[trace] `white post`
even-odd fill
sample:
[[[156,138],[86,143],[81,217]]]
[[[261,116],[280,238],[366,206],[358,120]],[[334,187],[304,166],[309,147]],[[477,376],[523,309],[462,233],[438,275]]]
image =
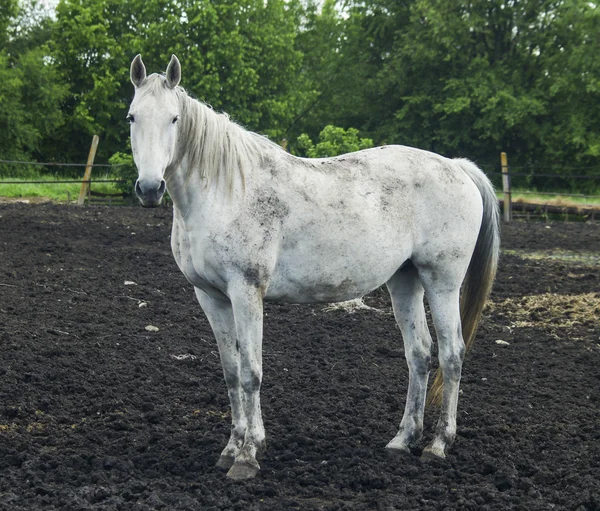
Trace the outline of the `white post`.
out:
[[[505,152],[501,152],[502,179],[503,183],[504,201],[504,207],[503,216],[504,222],[509,223],[512,219],[512,213],[511,190],[510,178],[507,161],[507,156]]]

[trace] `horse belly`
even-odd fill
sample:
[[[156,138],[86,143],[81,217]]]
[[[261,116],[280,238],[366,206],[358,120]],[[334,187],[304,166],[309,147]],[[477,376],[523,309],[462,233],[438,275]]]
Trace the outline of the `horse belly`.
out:
[[[327,303],[344,301],[364,296],[386,282],[397,270],[408,257],[410,249],[406,243],[404,250],[399,242],[394,248],[382,246],[376,247],[367,245],[360,247],[334,247],[340,250],[319,250],[311,245],[288,252],[282,252],[270,280],[265,299],[272,301],[282,301],[300,303],[311,303],[320,302]]]

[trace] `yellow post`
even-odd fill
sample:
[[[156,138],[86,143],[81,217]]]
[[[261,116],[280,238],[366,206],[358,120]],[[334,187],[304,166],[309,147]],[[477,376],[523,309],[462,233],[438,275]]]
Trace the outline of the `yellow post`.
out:
[[[511,191],[510,178],[507,161],[507,156],[505,152],[501,152],[501,159],[502,175],[504,198],[504,207],[503,216],[504,222],[509,223],[512,219],[512,214]]]
[[[92,168],[94,161],[99,141],[99,137],[96,135],[94,135],[90,149],[87,162],[78,200],[78,205],[80,206],[84,205],[85,199],[89,192],[90,188],[90,183]]]

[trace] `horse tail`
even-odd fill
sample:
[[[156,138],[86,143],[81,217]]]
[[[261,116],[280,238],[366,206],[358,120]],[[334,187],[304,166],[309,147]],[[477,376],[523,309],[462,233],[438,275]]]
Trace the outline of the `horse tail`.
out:
[[[466,275],[463,282],[460,303],[460,312],[463,337],[467,352],[473,344],[483,308],[491,290],[498,266],[500,242],[500,217],[498,201],[492,184],[482,171],[473,163],[465,159],[455,160],[476,185],[481,195],[483,204],[483,217],[478,237]],[[443,376],[439,367],[430,390],[427,402],[429,406],[440,406],[443,392]]]

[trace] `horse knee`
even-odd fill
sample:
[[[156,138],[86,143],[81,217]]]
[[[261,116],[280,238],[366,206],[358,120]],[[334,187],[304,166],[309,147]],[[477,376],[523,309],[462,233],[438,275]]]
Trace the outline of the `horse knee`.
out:
[[[258,369],[253,368],[242,372],[240,380],[241,386],[245,393],[252,393],[257,392],[260,390],[262,379],[262,373]]]
[[[413,349],[408,351],[406,355],[407,362],[409,369],[417,374],[423,375],[429,373],[431,368],[431,355],[429,350],[421,350]]]
[[[439,360],[440,366],[442,370],[444,378],[448,378],[452,380],[456,380],[460,379],[461,375],[462,368],[464,356],[464,352],[461,353],[448,355],[449,356],[441,356]]]
[[[439,361],[441,367],[444,374],[449,376],[454,375],[460,376],[466,351],[465,344],[461,340],[458,342],[447,342],[449,343],[440,342]]]

